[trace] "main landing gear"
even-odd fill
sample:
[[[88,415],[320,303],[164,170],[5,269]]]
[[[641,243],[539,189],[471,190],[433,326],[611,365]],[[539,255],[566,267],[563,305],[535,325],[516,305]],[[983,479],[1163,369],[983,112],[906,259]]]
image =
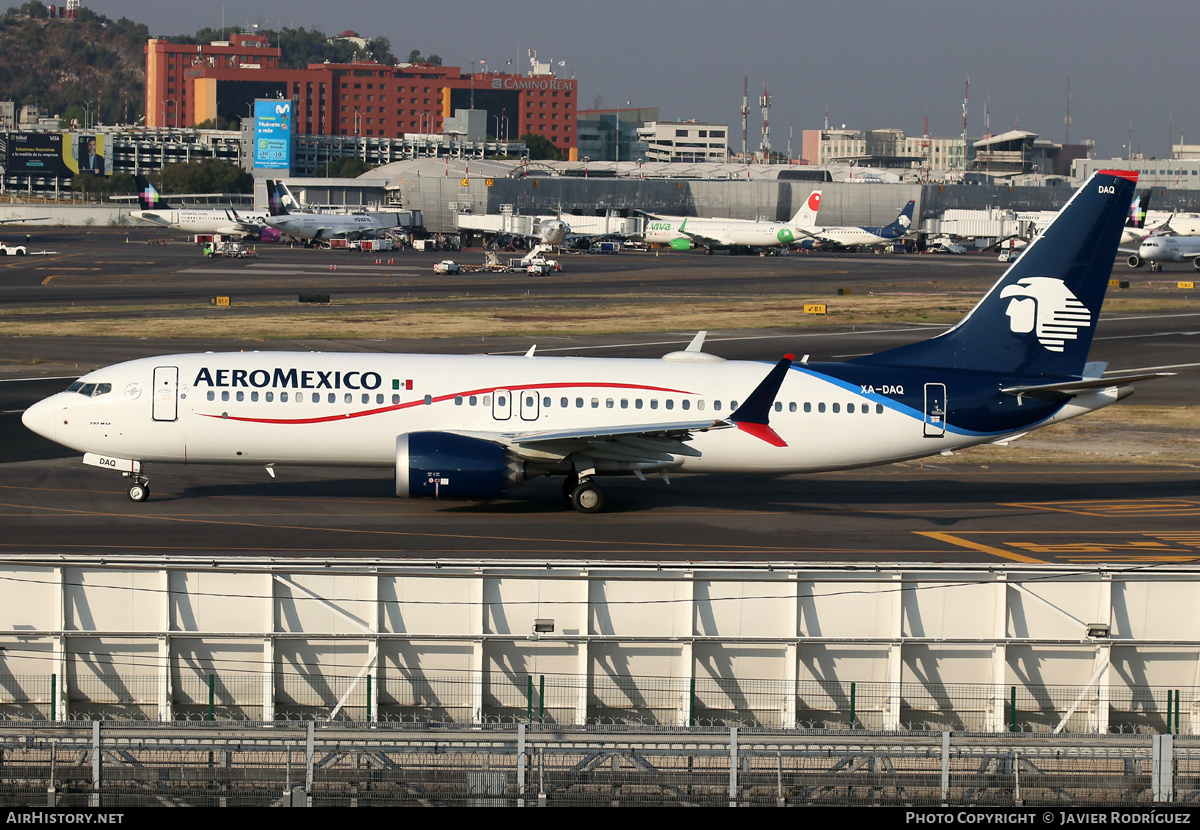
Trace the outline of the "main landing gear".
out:
[[[594,513],[599,512],[603,509],[605,502],[604,491],[587,476],[581,480],[577,474],[573,473],[565,477],[563,484],[563,496],[571,501],[571,506],[577,511],[583,513]]]
[[[128,491],[128,496],[131,501],[140,502],[146,501],[149,497],[150,491],[148,484],[148,478],[134,473],[124,473],[125,477],[131,479],[131,483]]]

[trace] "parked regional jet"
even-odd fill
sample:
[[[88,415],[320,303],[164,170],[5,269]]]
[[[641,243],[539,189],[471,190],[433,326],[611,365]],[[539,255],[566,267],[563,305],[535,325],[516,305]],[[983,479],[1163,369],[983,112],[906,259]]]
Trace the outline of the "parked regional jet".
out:
[[[336,238],[356,239],[377,234],[400,226],[398,213],[305,213],[293,212],[291,206],[297,205],[282,181],[268,181],[266,182],[269,210],[265,222],[268,226],[303,242],[308,247],[315,241],[326,241]]]
[[[153,224],[197,234],[223,234],[259,238],[264,227],[265,214],[260,212],[240,212],[231,208],[215,209],[184,208],[170,205],[144,176],[137,176],[138,198],[141,210],[131,212],[131,217]]]
[[[812,363],[786,356],[776,364],[726,360],[701,352],[702,335],[686,349],[658,359],[539,357],[532,348],[523,356],[255,352],[183,354],[134,360],[93,371],[23,413],[28,429],[85,454],[84,463],[123,472],[132,482],[128,496],[137,502],[148,497],[144,462],[263,465],[331,465],[393,468],[397,495],[494,498],[521,481],[544,475],[564,476],[564,493],[578,511],[595,512],[605,503],[597,476],[686,472],[792,474],[885,464],[999,441],[1112,404],[1130,394],[1134,383],[1160,374],[1102,377],[1103,365],[1086,362],[1137,174],[1127,171],[1101,171],[1084,183],[1048,228],[960,323],[932,339],[839,363]]]
[[[673,250],[688,250],[694,247],[703,247],[710,255],[715,248],[758,247],[775,247],[792,243],[802,235],[796,228],[814,223],[821,191],[814,191],[791,220],[786,223],[731,219],[709,219],[648,215],[644,236],[645,242],[666,244]]]
[[[807,237],[801,243],[803,247],[831,247],[845,249],[855,249],[861,247],[869,247],[886,243],[894,243],[902,239],[912,231],[912,224],[915,201],[911,199],[893,222],[885,226],[875,227],[842,226],[836,227],[820,227],[811,222],[799,228],[800,233]]]

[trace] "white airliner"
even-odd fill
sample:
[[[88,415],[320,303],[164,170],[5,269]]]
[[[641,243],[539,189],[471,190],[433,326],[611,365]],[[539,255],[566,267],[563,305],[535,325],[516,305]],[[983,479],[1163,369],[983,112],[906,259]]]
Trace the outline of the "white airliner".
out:
[[[146,178],[139,175],[136,179],[138,187],[138,200],[142,209],[130,213],[130,217],[153,224],[196,234],[220,234],[256,238],[260,236],[264,227],[265,213],[236,211],[231,208],[217,209],[181,208],[168,204]]]
[[[709,253],[718,248],[755,247],[775,247],[792,243],[804,235],[796,229],[814,223],[820,191],[815,191],[788,223],[716,218],[710,219],[648,215],[644,236],[645,242],[669,245],[672,250],[689,250],[694,247],[702,247]]]
[[[1158,235],[1145,238],[1138,247],[1137,251],[1129,256],[1127,261],[1130,266],[1136,268],[1149,262],[1151,272],[1161,272],[1163,262],[1192,262],[1196,270],[1200,270],[1200,237],[1165,235]]]
[[[800,233],[808,238],[801,241],[801,247],[821,247],[845,249],[854,249],[898,242],[911,232],[915,201],[910,199],[892,223],[878,227],[844,226],[834,226],[824,227],[815,225],[815,220],[802,225],[799,229]],[[820,191],[815,191],[810,197],[810,202],[815,196],[819,207]]]
[[[397,494],[492,499],[525,480],[544,475],[564,476],[564,493],[580,512],[600,511],[605,498],[595,479],[603,475],[668,476],[672,472],[789,474],[872,466],[999,441],[1112,404],[1132,392],[1132,383],[1161,375],[1102,377],[1103,366],[1086,361],[1137,173],[1103,170],[1087,181],[1045,231],[957,326],[931,339],[841,363],[731,361],[701,352],[701,335],[686,349],[658,359],[619,359],[525,356],[257,352],[182,354],[134,360],[94,371],[24,412],[23,424],[42,436],[84,453],[84,462],[131,477],[130,499],[148,498],[144,462],[262,465],[329,465],[392,468]]]
[[[357,239],[367,236],[374,236],[386,230],[400,226],[398,213],[349,213],[333,214],[292,212],[291,207],[297,204],[282,182],[266,181],[269,209],[264,221],[269,227],[301,241],[307,246],[316,241],[327,241],[334,238]]]

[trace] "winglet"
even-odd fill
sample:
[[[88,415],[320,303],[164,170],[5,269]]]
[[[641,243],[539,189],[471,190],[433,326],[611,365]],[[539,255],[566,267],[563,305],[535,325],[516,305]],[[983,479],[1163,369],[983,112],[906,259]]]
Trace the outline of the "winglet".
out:
[[[786,442],[769,426],[769,413],[784,379],[794,360],[794,355],[788,354],[776,365],[758,386],[729,418],[738,428],[774,446],[781,447],[787,446]]]

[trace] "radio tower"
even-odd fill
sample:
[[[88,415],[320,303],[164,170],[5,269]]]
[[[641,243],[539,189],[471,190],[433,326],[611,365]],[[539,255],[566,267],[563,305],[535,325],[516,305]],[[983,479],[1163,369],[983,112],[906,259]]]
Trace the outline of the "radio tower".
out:
[[[1067,84],[1067,97],[1066,114],[1064,119],[1065,127],[1064,145],[1069,144],[1069,132],[1071,120],[1070,113],[1071,96],[1070,81],[1070,75],[1068,75]]]
[[[766,84],[764,84],[764,90],[763,94],[760,98],[760,104],[763,115],[762,140],[761,149],[764,163],[769,163],[771,150],[770,139],[769,112],[771,105],[771,98]]]
[[[744,77],[744,86],[743,99],[741,111],[743,134],[743,159],[748,160],[747,132],[748,128],[748,116],[750,111],[748,93],[748,77]]]
[[[967,161],[967,123],[968,101],[969,77],[965,80],[964,91],[964,96],[962,108],[963,112],[963,127],[962,131],[963,149],[963,170],[965,173]]]

